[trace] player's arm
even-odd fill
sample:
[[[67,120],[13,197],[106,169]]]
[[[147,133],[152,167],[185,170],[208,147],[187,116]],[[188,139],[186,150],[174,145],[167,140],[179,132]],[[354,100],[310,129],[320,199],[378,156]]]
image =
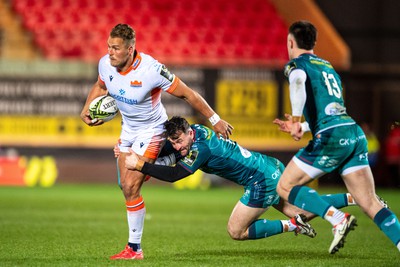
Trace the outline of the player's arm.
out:
[[[159,180],[160,180],[172,183],[182,179],[192,174],[191,172],[190,172],[181,165],[179,164],[174,165],[176,166],[167,166],[152,164],[145,162],[144,163],[142,167],[139,171],[147,175],[149,175]]]
[[[142,160],[134,153],[132,149],[129,148],[130,154],[126,156],[125,165],[128,169],[133,170],[137,170],[147,175],[149,175],[157,179],[168,182],[174,182],[182,179],[192,174],[192,173],[179,164],[177,164],[174,166],[170,166],[158,165],[146,162]]]
[[[80,116],[81,118],[87,125],[92,126],[97,126],[103,123],[101,120],[99,121],[96,119],[92,119],[89,114],[89,106],[92,101],[93,100],[97,97],[107,94],[107,89],[103,82],[98,79],[89,92],[84,106],[81,112]]]
[[[221,134],[224,138],[228,138],[232,133],[233,127],[227,122],[221,119],[218,115],[209,105],[203,97],[197,92],[188,87],[185,83],[180,80],[177,86],[171,93],[171,94],[188,102],[191,106],[205,117],[208,118],[211,123],[216,134]]]
[[[297,141],[301,139],[304,133],[301,127],[301,119],[306,100],[306,95],[305,84],[307,77],[306,73],[300,69],[295,69],[289,73],[289,82],[290,98],[292,110],[292,116],[291,120],[292,122],[291,133],[292,138]]]
[[[175,153],[171,153],[163,156],[159,156],[153,164],[166,166],[171,166],[175,164],[177,160],[177,157]],[[118,143],[114,145],[113,151],[114,153],[114,157],[117,158],[120,156],[121,152],[119,146],[120,142],[121,143],[120,139],[118,139]],[[178,158],[179,160],[179,157]]]

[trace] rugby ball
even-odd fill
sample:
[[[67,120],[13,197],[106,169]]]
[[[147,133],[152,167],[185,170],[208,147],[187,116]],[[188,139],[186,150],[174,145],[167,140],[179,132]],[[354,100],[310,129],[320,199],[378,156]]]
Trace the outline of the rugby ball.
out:
[[[89,107],[89,113],[91,118],[93,119],[97,119],[101,120],[105,122],[109,121],[114,118],[117,114],[119,110],[116,103],[115,99],[108,95],[104,95],[94,99],[90,104]]]

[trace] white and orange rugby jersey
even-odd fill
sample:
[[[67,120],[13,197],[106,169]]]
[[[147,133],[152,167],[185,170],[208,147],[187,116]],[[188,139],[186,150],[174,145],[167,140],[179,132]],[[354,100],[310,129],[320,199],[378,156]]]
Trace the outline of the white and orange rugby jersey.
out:
[[[164,107],[161,101],[161,92],[164,91],[171,93],[178,86],[179,78],[170,73],[166,67],[150,56],[143,53],[136,53],[132,66],[124,72],[118,72],[117,69],[110,64],[109,56],[106,55],[100,59],[98,68],[99,74],[99,82],[105,85],[109,93],[116,101],[122,117],[122,122],[124,129],[130,131],[157,126],[164,123],[168,118]]]

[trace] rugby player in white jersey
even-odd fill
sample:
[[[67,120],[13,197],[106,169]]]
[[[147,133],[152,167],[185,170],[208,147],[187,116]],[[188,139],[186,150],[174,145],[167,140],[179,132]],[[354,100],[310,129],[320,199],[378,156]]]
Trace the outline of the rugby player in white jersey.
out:
[[[164,107],[161,101],[161,92],[164,91],[184,100],[211,122],[214,131],[227,139],[234,128],[228,123],[220,118],[208,104],[203,97],[183,83],[178,77],[168,71],[166,67],[150,56],[139,52],[135,49],[136,41],[135,32],[128,24],[118,24],[111,31],[107,41],[109,53],[100,59],[98,69],[99,73],[98,80],[93,86],[89,93],[81,113],[81,119],[89,126],[100,126],[104,121],[90,118],[88,107],[92,100],[99,96],[107,94],[115,98],[122,117],[122,127],[119,146],[121,153],[118,158],[119,182],[126,201],[127,216],[129,231],[128,243],[123,251],[111,257],[111,259],[143,259],[143,252],[140,246],[146,209],[140,190],[145,178],[143,173],[133,170],[128,170],[125,166],[125,158],[128,154],[129,147],[143,160],[151,163],[155,161],[165,141],[164,129],[163,124],[168,118]]]

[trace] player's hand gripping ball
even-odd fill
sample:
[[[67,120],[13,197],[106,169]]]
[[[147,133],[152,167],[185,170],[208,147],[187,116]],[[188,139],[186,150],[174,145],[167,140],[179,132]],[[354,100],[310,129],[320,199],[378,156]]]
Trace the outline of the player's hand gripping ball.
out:
[[[93,119],[103,120],[105,122],[109,121],[114,118],[117,114],[119,110],[116,104],[116,101],[110,96],[106,95],[95,98],[91,103],[90,102],[89,109],[90,117]]]

